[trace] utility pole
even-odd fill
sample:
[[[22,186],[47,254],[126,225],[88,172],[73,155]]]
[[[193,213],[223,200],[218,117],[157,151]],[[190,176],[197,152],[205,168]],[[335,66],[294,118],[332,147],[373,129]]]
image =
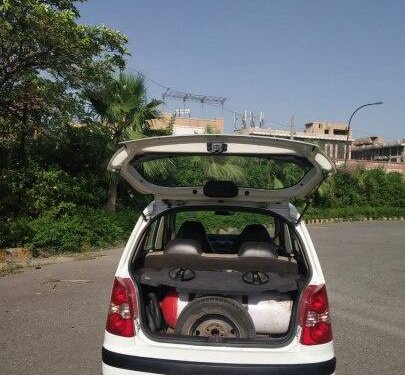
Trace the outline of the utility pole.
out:
[[[294,123],[294,115],[293,115],[291,116],[290,117],[290,139],[294,139],[293,131]]]

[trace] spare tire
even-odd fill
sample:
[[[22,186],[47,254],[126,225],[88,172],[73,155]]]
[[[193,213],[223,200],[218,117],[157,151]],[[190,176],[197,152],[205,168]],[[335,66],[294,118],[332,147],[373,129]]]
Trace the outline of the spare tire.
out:
[[[213,339],[230,338],[255,338],[256,334],[253,322],[246,309],[242,304],[233,299],[216,296],[206,296],[195,299],[186,306],[179,316],[175,329],[175,334],[191,336],[195,336],[208,337]]]

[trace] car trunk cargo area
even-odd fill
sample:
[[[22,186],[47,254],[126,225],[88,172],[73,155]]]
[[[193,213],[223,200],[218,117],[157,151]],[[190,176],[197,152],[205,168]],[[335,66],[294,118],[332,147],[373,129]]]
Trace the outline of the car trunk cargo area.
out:
[[[202,275],[201,282],[184,286],[178,284],[189,282],[164,283],[163,278],[155,279],[156,271],[151,272],[147,269],[137,271],[140,281],[142,310],[143,326],[152,339],[189,339],[207,343],[214,342],[260,342],[267,343],[272,341],[276,343],[288,338],[290,332],[295,326],[296,306],[303,278],[290,276],[284,277],[286,282],[277,280],[276,290],[271,286],[276,274],[267,272],[260,272],[258,277],[264,280],[270,280],[268,285],[249,285],[245,288],[237,283],[238,279],[242,279],[246,273],[231,270],[221,271],[193,271],[193,277],[198,278]],[[164,268],[157,272],[161,274],[165,273],[169,274],[172,270]]]
[[[165,234],[159,221],[155,224],[155,235],[152,228],[144,234],[144,239],[131,271],[138,288],[141,325],[143,330],[151,339],[177,342],[190,341],[201,344],[218,344],[223,343],[239,345],[281,345],[286,342],[293,336],[297,323],[298,302],[301,291],[306,284],[309,274],[300,242],[293,229],[280,219],[268,218],[275,226],[271,236],[263,224],[247,224],[240,233],[235,235],[227,233],[206,236],[204,224],[196,220],[178,219],[183,214],[176,212],[177,220],[167,215],[164,220],[165,224],[177,222],[177,229],[164,241]],[[160,246],[147,246],[148,241],[157,242]],[[249,213],[250,220],[257,221],[254,213]],[[197,214],[197,219],[208,217],[204,214]],[[159,233],[163,240],[157,240]]]

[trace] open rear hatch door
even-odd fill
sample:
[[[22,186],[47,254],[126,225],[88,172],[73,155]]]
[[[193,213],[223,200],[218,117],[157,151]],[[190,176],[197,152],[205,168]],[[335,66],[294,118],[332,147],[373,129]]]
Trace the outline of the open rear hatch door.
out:
[[[119,173],[136,191],[146,194],[152,194],[158,199],[181,201],[198,200],[202,201],[211,200],[217,202],[219,198],[225,202],[272,202],[287,203],[295,198],[302,198],[311,193],[322,181],[327,176],[335,171],[334,163],[314,144],[282,139],[265,137],[233,135],[192,135],[190,136],[170,136],[141,139],[122,143],[122,147],[117,151],[110,161],[108,169]]]

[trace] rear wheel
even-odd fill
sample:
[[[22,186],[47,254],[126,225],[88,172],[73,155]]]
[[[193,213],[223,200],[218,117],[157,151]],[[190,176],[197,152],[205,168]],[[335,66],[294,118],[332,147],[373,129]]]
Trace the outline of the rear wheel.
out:
[[[250,316],[242,304],[232,299],[214,296],[197,298],[188,304],[179,316],[175,329],[176,334],[191,336],[198,336],[214,338],[218,339],[223,338],[255,338],[256,335],[254,325]]]

